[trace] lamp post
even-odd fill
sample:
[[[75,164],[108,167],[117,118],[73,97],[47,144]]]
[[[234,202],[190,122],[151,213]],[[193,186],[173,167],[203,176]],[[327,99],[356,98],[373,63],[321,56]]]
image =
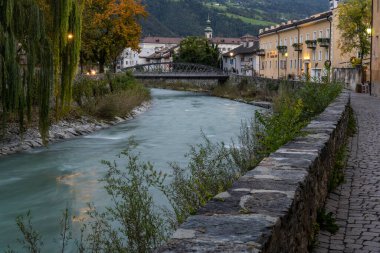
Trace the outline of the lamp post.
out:
[[[232,52],[230,52],[230,56],[232,59],[233,57],[234,64],[234,70],[236,73],[236,59],[234,59],[233,56],[234,58],[234,53]]]
[[[371,23],[371,27],[367,28],[366,33],[367,31],[367,33],[370,37],[370,44],[371,42],[370,49],[370,65],[369,69],[370,73],[369,90],[370,95],[372,95],[372,52],[373,48],[372,50],[373,45],[372,36],[373,17],[373,16],[372,17]],[[372,7],[372,11],[373,12],[373,9]],[[372,13],[372,15],[373,15],[373,13]]]
[[[288,52],[287,52],[284,54],[285,58],[285,66],[284,64],[285,72],[285,79],[287,79],[287,66]]]

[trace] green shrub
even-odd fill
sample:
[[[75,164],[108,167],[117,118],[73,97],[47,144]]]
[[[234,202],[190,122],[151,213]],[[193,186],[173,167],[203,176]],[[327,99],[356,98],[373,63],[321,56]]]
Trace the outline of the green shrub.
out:
[[[107,75],[106,78],[100,79],[94,79],[90,77],[81,77],[74,86],[73,93],[74,101],[88,114],[102,119],[111,120],[115,117],[124,117],[129,115],[134,108],[143,102],[150,99],[150,92],[143,85],[139,83],[127,72],[127,74],[121,74]]]
[[[233,160],[228,149],[225,147],[224,143],[213,144],[203,134],[204,143],[195,146],[191,146],[190,152],[185,156],[189,158],[188,166],[184,168],[175,163],[172,163],[173,175],[172,182],[165,192],[175,212],[179,224],[183,222],[189,215],[195,214],[198,209],[209,201],[213,197],[219,193],[224,191],[231,187],[234,181],[241,176],[241,172],[239,168],[233,164]]]
[[[87,241],[92,247],[92,252],[125,252],[142,253],[151,252],[167,239],[167,223],[162,216],[157,211],[158,207],[153,204],[153,198],[149,190],[152,187],[162,188],[166,175],[155,171],[150,163],[139,162],[139,155],[132,153],[132,147],[122,152],[121,156],[126,157],[127,163],[124,169],[120,169],[116,162],[102,161],[108,168],[107,174],[102,180],[106,184],[105,188],[113,201],[112,206],[107,207],[106,211],[101,213],[92,208],[89,214],[91,218],[90,227],[93,228],[89,236]]]

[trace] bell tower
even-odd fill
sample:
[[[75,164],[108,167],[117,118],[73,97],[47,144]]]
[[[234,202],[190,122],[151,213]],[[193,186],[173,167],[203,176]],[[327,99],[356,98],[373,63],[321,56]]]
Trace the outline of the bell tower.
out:
[[[206,39],[212,39],[213,37],[213,29],[211,27],[211,21],[209,16],[206,22],[206,27],[204,31],[205,31],[205,35]]]

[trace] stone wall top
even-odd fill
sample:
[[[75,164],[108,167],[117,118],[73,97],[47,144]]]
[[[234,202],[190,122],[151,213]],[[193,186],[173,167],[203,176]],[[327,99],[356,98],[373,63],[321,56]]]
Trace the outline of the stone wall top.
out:
[[[174,234],[168,244],[158,250],[158,252],[298,252],[306,252],[309,245],[309,239],[312,234],[318,208],[322,207],[327,194],[327,184],[329,173],[333,163],[335,151],[343,144],[348,118],[349,92],[343,92],[322,114],[317,117],[304,129],[307,134],[291,141],[266,158],[254,169],[250,171],[236,182],[231,189],[216,196],[194,216],[189,217]]]

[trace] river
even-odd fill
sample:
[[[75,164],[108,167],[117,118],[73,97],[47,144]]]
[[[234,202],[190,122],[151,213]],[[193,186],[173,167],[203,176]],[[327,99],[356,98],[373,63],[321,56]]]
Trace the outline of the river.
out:
[[[125,162],[116,156],[127,147],[127,141],[132,135],[139,144],[137,151],[141,153],[141,159],[152,162],[155,168],[170,174],[169,162],[175,161],[184,166],[187,162],[184,156],[189,150],[189,146],[202,142],[201,131],[212,141],[224,141],[227,145],[233,137],[239,135],[241,121],[250,119],[259,108],[249,105],[198,93],[152,89],[152,107],[146,112],[129,121],[89,135],[55,143],[46,148],[39,148],[29,151],[0,158],[0,252],[4,251],[8,244],[13,246],[17,245],[16,240],[21,235],[16,228],[15,219],[17,215],[31,211],[35,228],[41,233],[44,243],[43,252],[56,252],[55,248],[59,235],[59,223],[63,210],[67,207],[72,215],[82,217],[86,211],[87,203],[92,202],[98,207],[104,207],[109,203],[107,194],[98,180],[103,177],[107,169],[105,165],[101,165],[101,160],[116,161],[121,165]],[[78,223],[75,218],[74,227]]]

